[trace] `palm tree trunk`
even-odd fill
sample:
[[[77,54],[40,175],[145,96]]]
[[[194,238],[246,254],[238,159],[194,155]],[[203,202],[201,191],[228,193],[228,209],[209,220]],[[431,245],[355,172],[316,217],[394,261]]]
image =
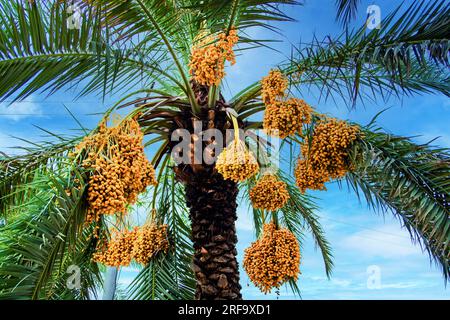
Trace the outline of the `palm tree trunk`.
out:
[[[238,262],[236,258],[237,252],[236,247],[237,239],[235,227],[238,189],[236,183],[223,179],[220,174],[207,170],[200,173],[194,173],[186,182],[186,196],[187,204],[190,209],[190,215],[192,226],[192,237],[194,244],[193,268],[197,279],[197,284],[195,298],[199,300],[211,300],[220,299],[235,300],[242,299],[240,291]]]

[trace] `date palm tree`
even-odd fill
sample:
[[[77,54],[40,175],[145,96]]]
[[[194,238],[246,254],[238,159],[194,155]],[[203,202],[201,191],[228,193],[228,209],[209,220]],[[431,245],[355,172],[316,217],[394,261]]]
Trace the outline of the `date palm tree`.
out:
[[[165,1],[143,0],[105,0],[75,1],[82,10],[78,28],[68,28],[67,19],[74,19],[68,9],[72,1],[0,1],[0,98],[19,101],[37,92],[54,93],[69,89],[76,90],[79,96],[97,94],[101,97],[122,96],[107,114],[120,109],[138,116],[139,124],[147,137],[145,146],[154,152],[151,162],[157,170],[158,186],[148,189],[140,204],[156,210],[156,219],[167,224],[172,236],[172,250],[152,260],[143,268],[127,290],[130,299],[242,299],[236,245],[237,239],[235,226],[239,190],[245,198],[255,183],[255,178],[239,184],[223,178],[215,169],[214,164],[175,164],[170,156],[176,144],[170,138],[176,129],[185,129],[196,139],[195,125],[222,131],[234,127],[229,114],[234,115],[241,129],[261,129],[261,115],[264,111],[260,82],[248,84],[234,97],[225,99],[220,85],[200,85],[188,74],[191,48],[206,29],[212,35],[236,29],[239,35],[238,53],[247,54],[248,50],[270,45],[270,40],[252,38],[250,30],[259,29],[277,32],[272,22],[292,21],[286,8],[300,4],[292,0],[269,1],[247,0],[187,0]],[[83,133],[75,136],[55,136],[51,142],[33,143],[17,156],[3,155],[0,159],[0,216],[4,225],[0,228],[0,297],[5,299],[91,299],[102,282],[102,267],[91,260],[98,240],[91,236],[94,229],[107,230],[112,222],[105,219],[86,225],[86,172],[69,155],[88,132],[83,128]],[[422,93],[450,95],[448,69],[450,6],[446,1],[414,1],[408,8],[396,10],[384,18],[379,29],[369,30],[365,27],[348,31],[347,26],[355,15],[359,1],[336,0],[338,16],[344,26],[343,36],[330,37],[294,47],[290,58],[276,66],[289,80],[290,91],[301,94],[310,89],[318,90],[323,98],[347,102],[353,108],[355,103]],[[446,282],[449,276],[450,234],[449,208],[450,178],[450,155],[447,149],[415,144],[411,139],[386,133],[373,122],[359,127],[363,134],[353,145],[348,155],[353,167],[344,178],[351,190],[363,198],[376,210],[391,213],[400,219],[411,235],[440,267]],[[286,206],[274,213],[279,224],[291,230],[300,243],[306,233],[310,232],[322,254],[327,276],[331,276],[333,266],[331,248],[320,225],[315,197],[299,192],[288,166],[281,166],[277,176],[288,185],[290,198]],[[297,155],[290,153],[303,137],[291,136],[283,140],[282,149],[291,162]],[[70,265],[79,266],[81,274],[81,286],[67,286],[67,271]],[[260,209],[252,209],[256,237],[260,234],[264,220]],[[300,290],[294,280],[289,285],[295,291]],[[67,193],[77,180],[80,187]]]

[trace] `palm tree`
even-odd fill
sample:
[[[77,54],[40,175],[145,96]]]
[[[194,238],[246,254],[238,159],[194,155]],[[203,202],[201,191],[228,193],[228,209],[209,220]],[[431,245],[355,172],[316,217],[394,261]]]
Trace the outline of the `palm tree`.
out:
[[[73,1],[0,1],[0,98],[18,101],[36,92],[54,93],[71,87],[81,96],[94,93],[102,96],[119,95],[123,96],[104,117],[121,108],[128,108],[130,117],[134,115],[147,138],[145,147],[156,150],[151,162],[157,170],[158,185],[147,190],[141,201],[147,203],[153,219],[168,225],[171,238],[171,250],[149,261],[129,287],[129,299],[241,299],[235,227],[238,192],[247,197],[257,180],[252,178],[240,183],[224,178],[216,169],[215,164],[175,163],[171,159],[176,143],[170,139],[177,129],[188,130],[194,142],[198,137],[197,126],[216,129],[223,133],[235,124],[242,129],[260,129],[264,126],[258,115],[266,110],[260,81],[249,85],[231,99],[226,100],[218,84],[202,85],[189,71],[192,49],[204,35],[228,34],[237,29],[239,37],[239,52],[270,45],[270,40],[253,39],[247,31],[257,28],[277,32],[270,22],[293,21],[283,9],[298,2],[291,0],[270,1],[246,0],[188,0],[166,1],[142,0],[94,0],[77,2],[82,9],[79,28],[69,28],[66,20],[72,18],[67,10]],[[92,236],[94,230],[107,231],[114,222],[105,217],[86,225],[86,195],[89,186],[88,171],[70,156],[84,136],[91,134],[83,128],[83,133],[72,137],[53,135],[56,140],[26,147],[21,155],[0,157],[0,216],[4,223],[0,230],[0,297],[4,299],[90,299],[102,282],[102,266],[91,260],[99,240]],[[443,1],[414,1],[406,10],[397,10],[383,19],[380,29],[369,30],[365,27],[351,31],[346,29],[342,36],[293,47],[292,57],[276,66],[288,80],[291,92],[317,89],[326,99],[341,99],[353,107],[356,102],[422,93],[437,93],[449,96],[448,66],[450,5]],[[390,212],[400,219],[411,235],[441,268],[446,282],[449,277],[450,234],[449,207],[450,155],[447,149],[415,144],[411,139],[386,133],[373,122],[368,125],[358,125],[361,134],[348,151],[349,170],[343,178],[354,192],[363,197],[376,210]],[[321,228],[314,197],[297,189],[291,173],[279,169],[276,177],[287,184],[290,197],[286,206],[272,213],[272,219],[292,232],[300,243],[306,232],[311,232],[322,254],[326,272],[329,277],[333,268],[331,248]],[[359,1],[339,0],[338,16],[345,28],[355,14]],[[304,135],[290,135],[283,140],[282,147],[292,150],[313,133],[317,122],[313,121]],[[79,266],[82,284],[76,288],[65,285],[69,265]],[[267,218],[261,209],[252,209],[256,236],[260,235]],[[298,293],[296,282],[291,278],[290,287]],[[260,143],[258,137],[250,136],[250,143]],[[202,151],[212,141],[204,141]]]

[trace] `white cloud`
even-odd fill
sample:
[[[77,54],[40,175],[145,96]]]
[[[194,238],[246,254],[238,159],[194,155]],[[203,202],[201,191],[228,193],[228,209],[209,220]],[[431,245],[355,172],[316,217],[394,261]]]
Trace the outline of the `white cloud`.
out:
[[[398,283],[382,284],[380,289],[403,289],[417,287],[420,285],[418,282],[396,282]]]
[[[20,155],[26,153],[26,151],[22,149],[18,149],[18,147],[31,146],[18,138],[23,137],[31,141],[34,139],[30,138],[23,134],[15,132],[8,133],[0,131],[0,152],[7,154],[9,156],[15,156]]]
[[[342,279],[332,278],[331,281],[333,284],[339,287],[348,287],[350,286],[352,282],[348,280]]]
[[[119,285],[128,286],[132,283],[136,276],[139,274],[140,270],[135,267],[128,266],[130,267],[124,267],[120,272],[118,277],[117,282]]]
[[[137,268],[135,267],[131,267],[130,266],[126,267],[122,267],[121,271],[124,272],[131,272],[138,273],[141,271]]]
[[[128,286],[134,281],[135,277],[119,277],[118,281],[117,282],[118,285]]]
[[[330,279],[327,278],[322,276],[302,276],[302,280],[310,280],[320,286],[322,286],[325,282],[327,286],[344,287],[349,287],[352,283],[350,280],[341,278],[333,277]]]
[[[400,229],[399,225],[391,224],[369,230],[366,230],[355,233],[345,238],[339,245],[344,248],[366,256],[388,258],[392,258],[403,257],[422,254],[421,249],[418,247],[413,245],[407,235],[406,231]]]
[[[26,101],[18,102],[14,103],[10,105],[5,103],[0,104],[0,116],[4,118],[12,120],[16,122],[24,119],[28,117],[38,116],[42,115],[42,111],[38,103],[35,102],[32,97],[28,97]]]

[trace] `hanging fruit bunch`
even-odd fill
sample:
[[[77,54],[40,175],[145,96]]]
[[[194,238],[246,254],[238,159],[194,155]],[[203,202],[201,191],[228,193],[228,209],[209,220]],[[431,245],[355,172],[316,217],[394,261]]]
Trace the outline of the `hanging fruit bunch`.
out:
[[[253,243],[250,247],[245,250],[245,253],[243,265],[250,279],[262,292],[266,293],[270,292],[272,288],[279,288],[281,285],[290,280],[296,281],[299,273],[300,257],[300,251],[298,242],[295,236],[288,230],[284,228],[278,228],[274,223],[264,224],[262,237]]]
[[[137,228],[130,231],[126,230],[121,231],[113,230],[111,238],[108,243],[104,237],[100,243],[101,243],[97,249],[93,256],[93,261],[112,267],[118,267],[129,266],[133,257],[132,255],[137,232]]]
[[[233,28],[227,33],[220,33],[217,37],[200,35],[203,37],[197,44],[193,46],[189,65],[190,73],[198,84],[210,86],[219,85],[225,74],[225,61],[229,61],[232,65],[235,64],[235,55],[232,47],[238,42],[237,30]]]
[[[264,130],[270,135],[277,136],[283,139],[289,136],[293,136],[297,133],[302,135],[303,125],[311,123],[312,108],[303,100],[295,98],[290,98],[286,99],[287,95],[286,92],[289,83],[279,70],[271,70],[268,76],[263,78],[261,82],[261,95],[266,108],[264,113],[263,126]]]
[[[161,252],[166,253],[169,249],[168,225],[159,225],[154,223],[150,223],[143,226],[134,228],[130,231],[125,229],[121,231],[114,230],[109,241],[103,236],[93,256],[93,261],[112,267],[119,267],[128,266],[133,259],[138,263],[144,266],[148,264],[151,259],[155,257],[157,253]]]
[[[91,171],[87,198],[88,204],[87,222],[97,221],[101,215],[127,214],[127,206],[136,202],[139,194],[146,190],[146,186],[158,184],[155,178],[155,169],[145,156],[143,145],[143,134],[136,119],[128,119],[123,121],[119,125],[112,127],[107,127],[104,120],[96,133],[85,138],[77,147],[77,153],[84,152],[88,155],[83,162],[83,166]]]
[[[259,170],[259,165],[252,153],[247,148],[243,142],[238,139],[234,139],[227,147],[222,150],[217,159],[215,166],[218,172],[222,175],[224,179],[228,179],[237,182],[243,181],[255,175]]]
[[[307,189],[318,190],[325,190],[324,184],[332,179],[338,179],[344,177],[347,172],[351,169],[348,164],[348,151],[350,146],[357,138],[360,133],[359,127],[337,119],[323,117],[314,128],[313,133],[311,138],[306,138],[301,146],[302,157],[299,158],[295,171],[296,183],[303,194]]]
[[[276,176],[272,174],[265,174],[256,184],[250,191],[249,195],[252,205],[256,209],[260,209],[270,211],[275,211],[284,207],[290,198],[286,183],[282,181],[278,180]]]
[[[269,75],[265,77],[261,80],[261,93],[263,101],[266,105],[270,105],[273,101],[280,100],[285,96],[288,85],[288,81],[286,77],[278,70],[270,70]]]
[[[132,255],[136,262],[141,264],[145,266],[157,253],[162,252],[167,253],[169,248],[168,227],[167,225],[159,225],[152,223],[144,225],[137,230]]]
[[[244,181],[253,176],[259,171],[259,165],[257,161],[245,144],[246,143],[239,138],[239,128],[237,119],[231,115],[234,128],[234,140],[226,147],[222,151],[217,158],[215,166],[216,170],[226,179],[236,182]]]
[[[303,125],[311,123],[312,108],[303,100],[295,98],[290,98],[285,101],[274,101],[267,105],[264,115],[263,123],[263,127],[267,133],[273,136],[277,136],[282,139],[296,134],[297,133],[302,135]]]

